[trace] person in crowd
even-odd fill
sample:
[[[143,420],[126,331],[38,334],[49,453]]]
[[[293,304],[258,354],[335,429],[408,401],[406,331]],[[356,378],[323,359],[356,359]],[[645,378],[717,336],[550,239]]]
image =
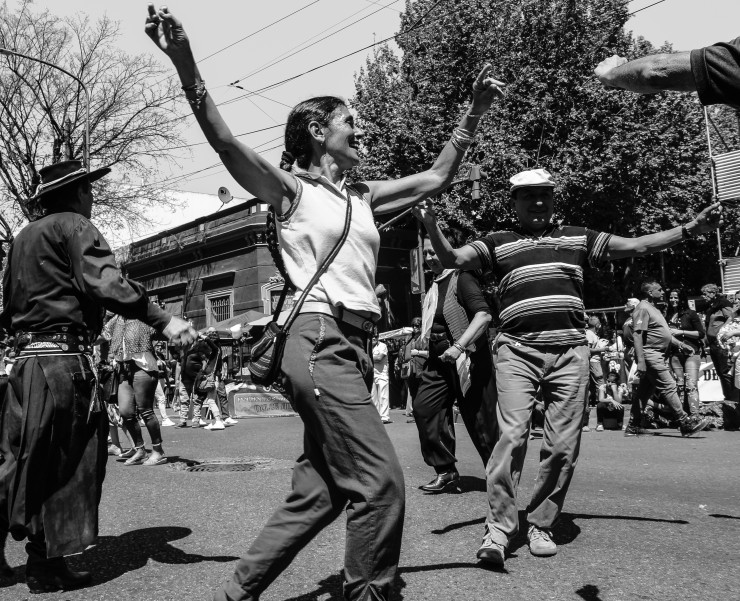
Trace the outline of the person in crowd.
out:
[[[516,491],[526,452],[532,410],[538,390],[544,394],[545,414],[540,471],[527,512],[529,549],[535,556],[551,556],[558,552],[550,531],[560,515],[578,455],[588,380],[589,351],[586,343],[583,298],[583,270],[584,264],[650,254],[678,244],[681,240],[716,228],[721,221],[722,207],[714,203],[683,226],[632,239],[582,228],[553,224],[555,179],[544,168],[524,171],[511,177],[511,206],[519,225],[512,231],[495,232],[455,250],[439,229],[430,202],[418,208],[435,250],[444,268],[492,270],[498,279],[501,305],[499,334],[494,344],[496,353],[499,437],[487,467],[488,511],[483,541],[477,553],[480,560],[503,566],[507,546],[519,529]]]
[[[603,342],[601,335],[602,326],[600,318],[596,315],[587,316],[585,332],[590,355],[589,362],[589,386],[587,392],[587,398],[585,411],[583,421],[582,431],[586,432],[590,431],[589,423],[590,405],[595,405],[598,401],[599,395],[604,386],[604,376],[602,364],[602,356],[606,347]]]
[[[219,348],[209,335],[201,338],[188,349],[183,350],[182,355],[179,390],[180,396],[180,422],[178,427],[187,427],[188,414],[192,408],[192,428],[203,428],[210,431],[218,431],[226,429],[216,400],[217,396],[216,371],[220,356]],[[210,410],[214,420],[210,425],[202,417],[201,413],[204,405]]]
[[[225,370],[227,369],[220,343],[220,337],[218,331],[213,327],[209,327],[207,331],[207,336],[217,348],[217,358],[213,368],[213,373],[215,377],[216,387],[215,392],[221,418],[225,426],[230,426],[238,424],[238,421],[230,415],[224,375]]]
[[[426,239],[423,245],[424,260],[435,277],[425,297],[419,345],[428,351],[413,407],[413,413],[418,432],[424,461],[436,470],[435,478],[419,488],[426,493],[458,492],[460,488],[460,477],[456,467],[456,444],[453,409],[456,402],[470,436],[485,466],[491,453],[497,432],[495,413],[495,380],[487,331],[492,318],[490,310],[474,273],[443,269],[430,241]]]
[[[689,436],[707,426],[708,420],[697,414],[691,415],[685,412],[677,391],[676,381],[670,372],[668,361],[671,351],[679,352],[687,356],[694,354],[694,348],[687,343],[676,339],[672,334],[664,316],[655,304],[663,299],[663,288],[656,280],[646,280],[641,287],[643,299],[633,313],[634,329],[634,342],[636,369],[639,381],[631,407],[630,417],[624,436],[634,436],[640,433],[643,410],[649,398],[656,393],[662,401],[672,409],[682,436]]]
[[[736,299],[733,304],[733,314],[717,332],[717,342],[723,349],[728,358],[728,362],[730,366],[730,374],[733,379],[733,392],[736,397],[740,386],[740,298]]]
[[[155,389],[155,400],[162,420],[160,425],[163,427],[175,426],[175,422],[170,419],[167,413],[167,392],[169,389],[169,371],[164,354],[157,344],[154,349],[158,373],[158,378],[157,385]]]
[[[156,335],[156,330],[139,320],[125,318],[117,314],[105,326],[103,336],[110,341],[110,354],[116,362],[117,391],[118,407],[126,427],[132,438],[136,451],[125,461],[124,465],[131,466],[138,465],[153,466],[165,464],[167,460],[163,450],[160,424],[154,412],[155,391],[159,383],[157,362],[154,349],[153,339]],[[139,416],[143,420],[152,442],[152,453],[147,457],[139,420]]]
[[[725,347],[719,342],[717,335],[720,329],[732,316],[732,304],[724,297],[720,295],[720,291],[717,285],[710,283],[701,287],[701,293],[707,303],[707,307],[704,313],[706,337],[714,369],[720,381],[724,398],[731,401],[737,400],[738,396],[733,386],[729,356]]]
[[[387,424],[392,423],[390,416],[388,380],[389,379],[388,368],[389,361],[388,354],[388,348],[386,344],[378,339],[377,333],[373,335],[372,342],[373,376],[372,401],[378,412],[381,418],[382,423]]]
[[[611,426],[610,429],[622,429],[624,414],[624,408],[622,404],[622,395],[619,384],[619,375],[614,372],[610,372],[607,376],[606,383],[599,391],[599,398],[596,407],[597,424],[596,429],[597,433],[605,430],[605,423]]]
[[[188,344],[197,336],[185,321],[170,316],[148,300],[144,287],[123,277],[106,241],[90,220],[94,197],[91,183],[110,172],[109,167],[89,171],[77,160],[67,160],[44,167],[39,172],[40,182],[32,199],[45,214],[25,226],[11,243],[3,276],[3,308],[0,314],[0,327],[15,337],[18,354],[0,412],[0,549],[9,531],[16,540],[27,539],[26,583],[33,594],[84,586],[92,580],[89,573],[70,570],[63,557],[80,553],[97,541],[99,504],[105,471],[108,424],[97,390],[97,383],[91,349],[101,330],[106,309],[144,322],[177,343]]]
[[[406,384],[408,398],[405,415],[410,418],[413,416],[413,401],[417,393],[423,368],[424,362],[427,356],[427,351],[421,350],[415,348],[419,340],[422,322],[420,317],[413,317],[411,324],[412,332],[411,336],[402,347],[399,353],[398,360],[400,364],[400,375]]]
[[[690,413],[699,413],[699,400],[698,385],[701,360],[700,353],[705,335],[704,324],[698,314],[688,306],[688,301],[683,291],[676,289],[669,291],[667,312],[666,317],[671,333],[676,339],[689,345],[694,350],[690,355],[673,351],[670,358],[670,365],[677,383],[679,397],[683,402],[685,410]]]
[[[740,109],[740,37],[726,43],[718,43],[710,46],[683,52],[651,54],[631,61],[614,54],[597,65],[594,72],[603,85],[609,88],[618,88],[643,94],[650,94],[668,90],[684,92],[697,92],[702,105],[724,104]]]
[[[286,148],[280,170],[240,142],[228,129],[206,88],[193,57],[188,37],[180,24],[165,7],[157,11],[150,5],[145,32],[172,59],[199,126],[233,177],[243,187],[269,205],[268,242],[280,271],[295,286],[297,299],[342,233],[348,202],[352,210],[352,225],[347,239],[317,286],[313,287],[287,339],[281,365],[285,387],[305,425],[304,452],[293,472],[292,492],[274,514],[238,565],[232,581],[216,593],[216,601],[256,599],[289,564],[298,551],[346,508],[347,526],[343,592],[345,599],[385,601],[390,597],[400,552],[405,499],[402,469],[371,400],[372,371],[369,356],[370,330],[381,314],[374,287],[380,239],[373,216],[404,209],[441,191],[453,181],[480,120],[497,96],[502,95],[501,83],[490,77],[490,64],[485,67],[473,84],[473,102],[430,169],[398,180],[348,183],[344,176],[359,163],[359,145],[362,135],[344,101],[333,97],[317,97],[298,104],[289,115],[285,133]]]

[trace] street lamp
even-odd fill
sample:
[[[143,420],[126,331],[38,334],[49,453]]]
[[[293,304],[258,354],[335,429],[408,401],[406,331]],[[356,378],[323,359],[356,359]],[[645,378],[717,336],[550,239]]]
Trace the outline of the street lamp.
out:
[[[243,373],[243,349],[241,340],[243,332],[242,331],[242,324],[236,324],[230,328],[231,336],[234,341],[234,343],[238,345],[239,349],[239,376],[240,381]]]
[[[85,139],[83,150],[83,161],[88,174],[90,170],[89,157],[89,146],[90,138],[89,134],[90,112],[90,96],[88,91],[81,79],[63,68],[59,66],[41,59],[33,57],[11,50],[4,48],[0,48],[0,55],[15,56],[37,62],[58,70],[75,79],[81,87],[85,95],[86,101]]]

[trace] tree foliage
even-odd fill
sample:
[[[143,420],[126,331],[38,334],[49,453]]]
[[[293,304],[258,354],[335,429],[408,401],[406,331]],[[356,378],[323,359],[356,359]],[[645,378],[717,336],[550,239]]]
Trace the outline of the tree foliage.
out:
[[[605,90],[591,72],[598,62],[614,52],[632,58],[660,50],[625,30],[628,3],[623,0],[449,0],[438,5],[415,31],[397,37],[401,57],[385,47],[378,50],[357,76],[354,103],[365,130],[366,160],[361,169],[362,178],[400,177],[430,166],[470,102],[472,81],[484,63],[492,62],[495,77],[506,82],[506,96],[484,118],[460,174],[476,163],[486,174],[481,201],[472,202],[469,190],[460,186],[434,201],[444,224],[476,236],[515,225],[509,204],[508,177],[526,168],[545,167],[557,177],[556,219],[630,237],[662,230],[687,221],[711,201],[711,182],[702,110],[695,96],[670,93],[644,96]],[[686,286],[691,292],[707,281],[719,280],[715,237],[709,236],[663,253],[667,284]],[[586,306],[613,305],[634,294],[637,280],[649,274],[660,276],[660,256],[616,263],[600,273],[590,273]],[[728,146],[738,148],[737,124],[728,108],[712,108]],[[408,1],[400,28],[402,32],[435,4],[433,0]],[[733,217],[723,233],[724,248],[734,250],[740,239]]]
[[[135,230],[146,222],[144,208],[154,203],[173,205],[174,201],[154,185],[142,183],[154,170],[173,159],[161,150],[183,143],[173,116],[174,100],[178,95],[174,80],[151,57],[129,55],[115,47],[118,25],[105,17],[93,23],[85,14],[64,20],[46,11],[34,13],[26,3],[14,10],[5,3],[0,6],[0,46],[58,65],[81,79],[90,92],[90,160],[92,169],[105,165],[113,166],[114,173],[96,184],[94,215],[97,222],[114,228],[125,226]],[[39,169],[45,165],[71,158],[82,159],[85,130],[86,100],[82,88],[74,79],[51,67],[15,56],[2,56],[0,60],[0,236],[8,241],[23,221],[33,217],[34,208],[26,203],[40,181]]]

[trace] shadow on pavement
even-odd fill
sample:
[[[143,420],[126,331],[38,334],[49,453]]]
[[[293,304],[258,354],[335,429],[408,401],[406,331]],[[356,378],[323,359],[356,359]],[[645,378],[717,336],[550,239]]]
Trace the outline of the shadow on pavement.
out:
[[[740,520],[740,516],[735,516],[723,514],[709,514],[710,517],[725,519],[729,519]]]
[[[588,584],[575,591],[577,595],[581,597],[585,601],[603,601],[602,597],[600,596],[600,592],[597,586]]]
[[[328,577],[317,584],[316,590],[298,596],[285,599],[285,601],[322,601],[343,601],[344,598],[342,593],[343,577],[340,573]],[[393,599],[403,600],[404,598],[401,591],[406,585],[405,581],[399,575],[393,585],[394,591]],[[399,573],[404,570],[399,568]],[[327,593],[330,596],[326,597]]]
[[[481,517],[473,520],[451,524],[440,529],[432,530],[431,533],[439,535],[470,526],[472,526],[485,523],[485,517]]]
[[[145,528],[131,531],[117,536],[99,536],[99,544],[78,556],[70,557],[68,563],[72,569],[91,571],[93,576],[93,586],[113,580],[128,572],[144,567],[150,559],[160,563],[171,564],[191,564],[205,562],[231,562],[240,558],[232,556],[206,556],[188,553],[173,546],[169,543],[189,536],[192,532],[189,528],[173,526]]]
[[[486,480],[482,478],[478,477],[470,476],[462,476],[460,477],[462,491],[463,493],[470,492],[486,492]]]

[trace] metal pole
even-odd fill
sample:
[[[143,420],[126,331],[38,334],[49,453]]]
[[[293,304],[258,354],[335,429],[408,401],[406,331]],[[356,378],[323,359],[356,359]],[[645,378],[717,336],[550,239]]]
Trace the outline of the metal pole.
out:
[[[81,79],[63,68],[59,66],[41,59],[33,57],[11,50],[4,48],[0,48],[0,54],[9,56],[11,55],[37,62],[58,70],[75,79],[79,84],[85,94],[86,104],[85,135],[85,140],[83,148],[83,162],[88,173],[90,172],[89,155],[89,148],[90,136],[89,132],[90,114],[90,97],[87,88],[84,84]]]
[[[703,109],[705,122],[706,135],[710,158],[710,168],[713,191],[713,200],[717,201],[717,188],[715,168],[712,153],[712,148],[709,125],[709,117],[706,105]],[[722,253],[720,228],[717,228],[716,233],[719,260],[721,288],[724,294],[725,291],[724,274],[724,262]]]

